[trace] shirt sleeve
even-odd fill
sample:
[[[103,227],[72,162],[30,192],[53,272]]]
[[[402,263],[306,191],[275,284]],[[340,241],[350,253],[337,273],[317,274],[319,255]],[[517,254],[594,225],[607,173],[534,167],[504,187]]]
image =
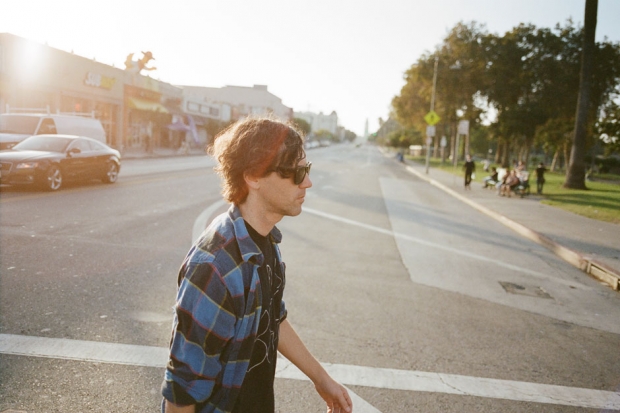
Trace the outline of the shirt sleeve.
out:
[[[169,358],[162,387],[162,394],[168,400],[178,405],[189,405],[203,402],[211,396],[216,380],[222,369],[220,356],[234,335],[235,316],[233,302],[221,276],[211,263],[190,264],[181,267],[181,277],[175,305],[175,312]]]

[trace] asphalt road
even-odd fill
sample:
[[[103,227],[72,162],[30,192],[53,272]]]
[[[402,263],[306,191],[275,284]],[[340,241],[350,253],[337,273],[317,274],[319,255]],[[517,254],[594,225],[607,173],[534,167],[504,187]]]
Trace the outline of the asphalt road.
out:
[[[406,172],[403,167],[374,148],[338,145],[309,151],[313,182],[300,217],[286,218],[278,225],[284,235],[282,250],[287,267],[286,301],[290,320],[318,360],[341,367],[337,373],[356,396],[358,411],[403,412],[595,412],[603,409],[555,400],[548,385],[559,386],[583,401],[600,389],[603,399],[620,390],[619,296],[538,246]],[[0,336],[69,340],[77,355],[89,343],[131,344],[146,349],[167,347],[178,268],[197,231],[221,208],[218,178],[212,173],[213,160],[207,157],[125,160],[118,182],[112,185],[98,183],[76,184],[54,194],[2,186],[0,194]],[[10,409],[32,412],[154,412],[158,409],[163,368],[103,362],[95,354],[83,360],[54,356],[34,357],[0,353],[0,412]],[[275,383],[278,412],[319,412],[325,410],[311,383],[281,373]],[[422,372],[468,381],[472,391],[414,391]],[[484,390],[489,383],[532,386],[542,397],[510,396],[497,390]]]

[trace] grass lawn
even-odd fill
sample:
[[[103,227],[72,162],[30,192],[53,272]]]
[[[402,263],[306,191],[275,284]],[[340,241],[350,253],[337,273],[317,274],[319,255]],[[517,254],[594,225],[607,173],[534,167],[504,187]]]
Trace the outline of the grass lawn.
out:
[[[566,175],[558,173],[545,173],[546,182],[543,190],[545,199],[540,202],[557,207],[582,215],[595,219],[620,224],[620,184],[604,182],[599,182],[587,181],[586,186],[589,190],[570,190],[562,187]]]
[[[620,176],[605,175],[606,182],[586,181],[587,190],[575,190],[562,188],[565,178],[564,173],[554,173],[546,172],[545,177],[546,182],[544,186],[542,203],[563,209],[581,215],[598,220],[620,224]],[[430,159],[429,167],[441,169],[460,176],[462,172],[462,162],[456,168],[448,161],[442,166],[440,160]],[[482,169],[478,162],[475,181],[480,183],[487,174]],[[534,193],[536,189],[535,175],[531,169],[530,185]],[[425,158],[407,156],[407,159],[425,164]]]

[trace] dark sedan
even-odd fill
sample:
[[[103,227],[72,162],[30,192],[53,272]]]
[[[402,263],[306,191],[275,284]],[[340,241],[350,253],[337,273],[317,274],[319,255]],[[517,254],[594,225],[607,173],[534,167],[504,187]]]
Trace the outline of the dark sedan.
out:
[[[53,191],[60,189],[64,181],[99,179],[107,183],[114,183],[117,179],[120,168],[120,161],[121,157],[119,152],[100,142],[90,138],[70,135],[38,135],[27,138],[9,150],[0,151],[0,161],[1,167],[0,184],[33,184],[38,185],[45,189]]]

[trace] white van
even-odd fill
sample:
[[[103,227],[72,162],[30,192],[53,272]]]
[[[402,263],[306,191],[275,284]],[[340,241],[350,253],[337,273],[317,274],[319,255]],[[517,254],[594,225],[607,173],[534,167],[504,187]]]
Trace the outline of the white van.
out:
[[[100,121],[93,117],[58,114],[37,114],[15,113],[0,114],[0,150],[9,149],[26,138],[33,135],[48,134],[61,134],[85,136],[106,143],[106,138],[105,131]]]

